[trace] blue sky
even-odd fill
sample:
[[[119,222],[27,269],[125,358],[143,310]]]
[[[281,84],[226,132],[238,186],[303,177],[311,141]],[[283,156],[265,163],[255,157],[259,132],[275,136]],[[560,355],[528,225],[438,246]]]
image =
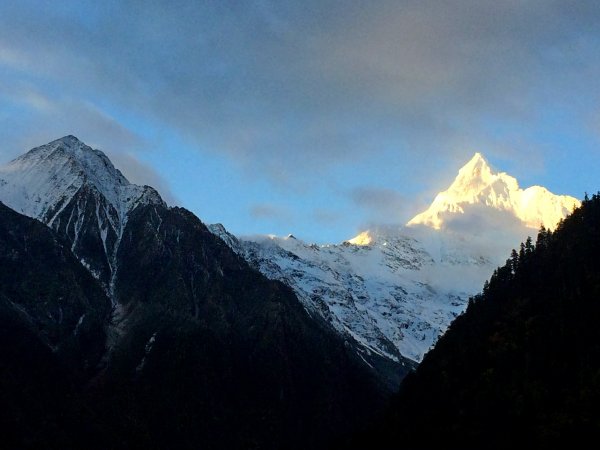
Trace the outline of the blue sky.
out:
[[[425,207],[437,192],[449,185],[459,167],[478,150],[496,167],[515,175],[523,186],[540,183],[555,192],[577,196],[600,190],[600,83],[600,2],[529,1],[525,2],[469,1],[216,1],[0,1],[0,160],[5,161],[33,147],[70,133],[106,152],[131,180],[156,186],[168,201],[190,209],[206,222],[221,222],[235,234],[292,233],[309,241],[336,242],[350,237],[370,223],[402,223]]]

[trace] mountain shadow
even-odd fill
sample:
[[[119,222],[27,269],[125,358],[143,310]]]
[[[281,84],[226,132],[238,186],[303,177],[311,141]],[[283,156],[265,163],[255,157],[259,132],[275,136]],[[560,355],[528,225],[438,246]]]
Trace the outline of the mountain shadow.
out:
[[[119,273],[115,291],[120,311],[117,326],[119,331],[102,384],[92,391],[93,399],[107,418],[116,406],[129,420],[114,425],[113,434],[124,439],[124,448],[142,443],[145,448],[170,448],[176,439],[177,448],[277,448],[314,448],[326,445],[327,440],[362,423],[380,407],[385,397],[385,390],[348,347],[322,323],[310,318],[291,290],[280,282],[269,280],[251,268],[220,239],[212,234],[194,215],[184,209],[147,205],[133,210],[124,232],[118,254]]]
[[[0,202],[0,414],[1,446],[5,448],[48,448],[72,446],[80,433],[86,433],[86,423],[92,422],[78,401],[81,394],[77,387],[93,374],[104,352],[105,325],[110,315],[110,301],[94,279],[72,254],[67,244],[42,223],[18,214]]]

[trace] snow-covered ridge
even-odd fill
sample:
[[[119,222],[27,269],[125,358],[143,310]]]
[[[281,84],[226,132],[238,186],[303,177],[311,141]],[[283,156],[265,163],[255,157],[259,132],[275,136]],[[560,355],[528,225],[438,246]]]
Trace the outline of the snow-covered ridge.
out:
[[[340,334],[350,336],[362,346],[365,352],[372,352],[396,362],[402,356],[418,362],[446,329],[453,319],[465,309],[469,297],[479,292],[495,268],[503,263],[513,248],[542,223],[551,229],[580,202],[571,197],[555,195],[539,186],[521,190],[516,179],[505,173],[493,173],[481,154],[477,153],[459,172],[455,180],[447,190],[439,194],[427,210],[410,221],[406,226],[388,227],[376,226],[341,244],[323,245],[307,244],[296,238],[281,238],[271,235],[236,239],[222,225],[210,226],[211,231],[222,238],[228,245],[269,278],[279,280],[292,287],[310,314],[318,314],[333,326]]]
[[[438,230],[444,227],[445,217],[449,214],[464,214],[468,209],[470,205],[484,205],[494,209],[511,213],[527,227],[537,229],[542,225],[548,228],[554,228],[558,222],[581,203],[573,197],[553,194],[545,188],[540,186],[533,186],[523,190],[519,186],[515,178],[503,172],[494,173],[484,158],[480,153],[476,153],[470,161],[460,169],[458,175],[450,187],[436,196],[433,202],[427,210],[419,214],[409,221],[408,225],[424,225]]]
[[[403,357],[418,362],[456,316],[463,311],[470,295],[476,292],[494,267],[490,260],[460,251],[450,237],[443,243],[438,242],[437,254],[433,255],[405,228],[375,229],[369,232],[370,243],[358,245],[349,243],[322,245],[308,244],[297,238],[268,236],[237,239],[225,231],[223,227],[214,225],[209,228],[252,265],[269,278],[279,280],[292,287],[309,313],[320,315],[341,334],[352,337],[367,354],[373,353],[397,362]],[[451,283],[454,278],[462,279],[462,283]]]

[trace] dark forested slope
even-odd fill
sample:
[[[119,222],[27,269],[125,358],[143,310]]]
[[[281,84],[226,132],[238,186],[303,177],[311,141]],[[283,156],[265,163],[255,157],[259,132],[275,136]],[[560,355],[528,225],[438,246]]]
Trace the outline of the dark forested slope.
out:
[[[185,209],[143,204],[131,212],[115,262],[118,268],[112,304],[102,284],[74,257],[67,239],[36,220],[19,214],[0,203],[0,448],[322,448],[332,438],[364,422],[382,403],[387,390],[335,333],[308,315],[290,289],[259,274]]]
[[[127,421],[112,433],[148,448],[170,448],[176,439],[177,448],[310,448],[322,446],[331,437],[350,430],[366,419],[382,404],[385,389],[334,333],[308,315],[291,290],[281,283],[269,280],[251,268],[220,239],[212,234],[199,219],[184,209],[147,205],[138,208],[131,214],[119,248],[116,293],[120,311],[116,326],[120,329],[104,379],[105,385],[98,389],[96,397],[108,414],[116,407],[126,412]]]
[[[78,386],[92,374],[104,351],[104,328],[110,314],[110,301],[89,273],[72,254],[68,246],[47,227],[36,220],[22,216],[0,203],[0,447],[7,448],[49,448],[72,445],[78,435],[85,432],[85,421],[77,400],[79,395]]]
[[[542,228],[534,245],[530,239],[512,254],[506,265],[497,269],[482,293],[471,301],[467,311],[457,319],[416,371],[403,382],[390,415],[360,441],[383,448],[426,448],[436,445],[488,448],[527,443],[539,446],[573,443],[585,438],[598,438],[600,434],[600,276],[600,195],[588,199],[551,233]]]

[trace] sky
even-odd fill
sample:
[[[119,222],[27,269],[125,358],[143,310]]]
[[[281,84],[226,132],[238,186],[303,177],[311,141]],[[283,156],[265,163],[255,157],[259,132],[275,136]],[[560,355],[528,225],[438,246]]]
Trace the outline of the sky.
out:
[[[444,190],[477,150],[495,167],[516,176],[523,188],[538,183],[556,193],[577,196],[600,189],[600,1],[516,0],[401,1],[313,0],[202,1],[170,0],[122,1],[0,0],[0,164],[32,148],[70,133],[106,153],[132,182],[154,185],[171,205],[184,206],[207,223],[220,222],[237,235],[292,233],[308,241],[322,243],[346,240],[372,224],[404,223],[427,206],[438,191]]]

